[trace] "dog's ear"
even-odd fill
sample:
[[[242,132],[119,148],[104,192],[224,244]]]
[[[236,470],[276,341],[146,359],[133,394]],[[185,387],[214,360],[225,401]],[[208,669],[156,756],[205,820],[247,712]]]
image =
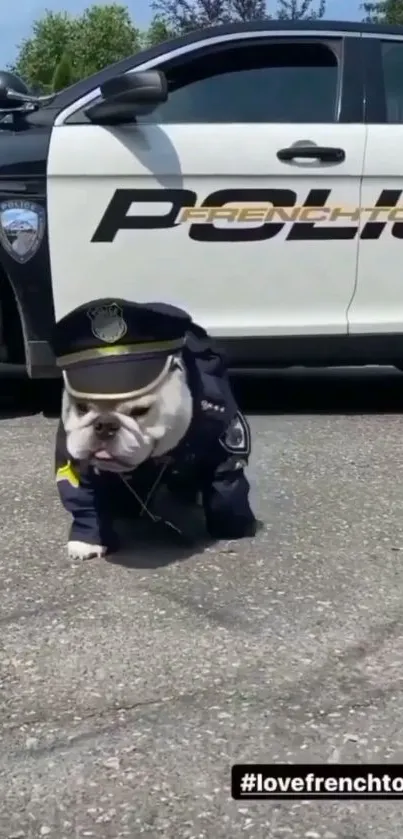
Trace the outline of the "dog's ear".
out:
[[[185,369],[184,361],[180,355],[176,355],[172,357],[171,368],[171,373],[175,370],[179,370],[184,371]]]
[[[61,407],[61,417],[63,425],[65,425],[67,421],[69,415],[71,411],[72,404],[71,401],[71,397],[65,387],[63,387]]]

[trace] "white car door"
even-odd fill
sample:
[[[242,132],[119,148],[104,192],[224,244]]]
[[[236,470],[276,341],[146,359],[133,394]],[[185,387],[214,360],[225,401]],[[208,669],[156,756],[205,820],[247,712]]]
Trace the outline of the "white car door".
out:
[[[372,64],[378,68],[379,81],[368,94],[371,98],[371,114],[369,119],[362,189],[362,212],[359,253],[357,288],[348,315],[350,334],[403,333],[403,287],[402,276],[403,198],[403,38],[384,36],[380,43],[372,42],[368,49],[380,51],[380,55],[373,57]],[[371,213],[373,207],[390,208]],[[397,360],[401,361],[403,354],[399,349]]]
[[[356,224],[342,217],[342,208],[359,205],[365,134],[364,126],[347,115],[352,88],[344,82],[345,42],[338,36],[253,32],[248,36],[205,39],[197,45],[134,68],[139,70],[157,66],[166,72],[170,89],[169,99],[150,116],[124,126],[107,127],[90,124],[80,102],[60,115],[53,130],[48,161],[48,205],[51,266],[56,318],[92,298],[112,295],[141,300],[157,299],[183,306],[214,335],[225,337],[285,335],[347,334],[346,312],[355,288],[357,256]],[[192,220],[186,208],[210,202],[210,206],[237,209],[248,206],[248,220],[206,222],[205,211]],[[300,222],[300,205],[340,207],[340,216],[331,222],[325,211],[313,210]],[[295,158],[295,143],[305,147]]]

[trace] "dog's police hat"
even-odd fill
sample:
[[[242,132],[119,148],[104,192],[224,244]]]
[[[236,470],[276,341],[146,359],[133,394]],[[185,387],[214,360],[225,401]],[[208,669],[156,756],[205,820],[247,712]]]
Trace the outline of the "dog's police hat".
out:
[[[51,342],[58,366],[62,368],[66,387],[71,394],[78,398],[129,398],[149,390],[162,380],[169,366],[172,355],[178,353],[184,345],[187,331],[192,321],[186,312],[176,307],[160,303],[146,303],[142,304],[115,298],[105,298],[92,301],[73,310],[56,324]]]

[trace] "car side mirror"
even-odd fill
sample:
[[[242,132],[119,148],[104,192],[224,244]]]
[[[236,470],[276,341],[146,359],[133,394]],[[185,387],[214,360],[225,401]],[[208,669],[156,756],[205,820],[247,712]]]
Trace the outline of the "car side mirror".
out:
[[[25,83],[16,75],[8,71],[0,70],[0,111],[4,113],[11,113],[21,111],[38,110],[42,105],[46,105],[54,96],[54,93],[49,96],[33,95],[30,91]]]
[[[160,104],[168,100],[168,84],[164,73],[156,70],[129,73],[113,77],[100,86],[102,100],[84,110],[87,117],[93,124],[117,125],[135,121],[136,116],[149,114]]]

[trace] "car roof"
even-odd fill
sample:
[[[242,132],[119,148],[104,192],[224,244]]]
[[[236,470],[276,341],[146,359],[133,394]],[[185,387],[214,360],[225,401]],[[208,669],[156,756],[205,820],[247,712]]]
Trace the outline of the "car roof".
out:
[[[270,32],[304,32],[308,33],[332,32],[361,35],[393,35],[403,37],[403,26],[384,24],[365,23],[358,21],[328,20],[282,20],[276,19],[228,24],[200,29],[140,51],[134,55],[110,65],[103,70],[86,79],[80,81],[62,91],[58,94],[50,107],[59,111],[83,96],[90,90],[97,87],[112,76],[127,72],[133,65],[145,63],[171,51],[180,49],[207,39],[223,36],[265,31]]]

